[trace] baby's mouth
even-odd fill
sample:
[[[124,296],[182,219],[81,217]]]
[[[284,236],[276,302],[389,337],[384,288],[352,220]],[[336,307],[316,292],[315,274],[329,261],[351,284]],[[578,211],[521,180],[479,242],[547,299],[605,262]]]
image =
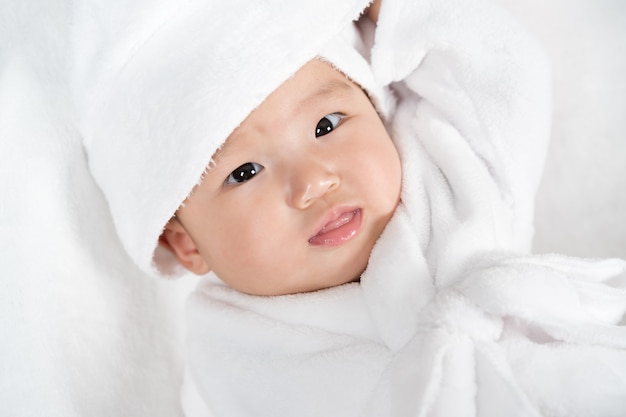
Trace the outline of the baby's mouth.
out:
[[[362,224],[362,213],[360,208],[350,210],[342,211],[335,215],[330,215],[328,220],[320,229],[316,235],[309,239],[309,244],[316,246],[338,246],[354,238],[358,233]]]

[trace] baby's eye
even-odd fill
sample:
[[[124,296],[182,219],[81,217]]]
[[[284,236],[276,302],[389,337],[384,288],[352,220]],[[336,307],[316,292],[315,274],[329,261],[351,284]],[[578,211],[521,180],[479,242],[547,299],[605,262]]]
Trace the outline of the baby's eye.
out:
[[[318,137],[323,136],[329,133],[339,125],[344,117],[344,115],[339,113],[332,113],[322,118],[318,123],[316,127],[316,131],[315,136]]]
[[[236,169],[226,178],[225,183],[226,185],[246,182],[251,179],[265,168],[263,166],[257,163],[252,162],[248,162],[240,166]]]

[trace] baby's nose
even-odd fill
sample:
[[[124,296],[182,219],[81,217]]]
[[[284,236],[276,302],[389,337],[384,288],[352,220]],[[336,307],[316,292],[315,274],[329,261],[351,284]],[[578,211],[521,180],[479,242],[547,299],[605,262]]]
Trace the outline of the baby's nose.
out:
[[[333,169],[321,163],[312,161],[309,161],[301,165],[292,172],[290,184],[290,196],[291,203],[294,207],[302,209],[310,206],[317,200],[338,188],[340,184],[340,177]]]

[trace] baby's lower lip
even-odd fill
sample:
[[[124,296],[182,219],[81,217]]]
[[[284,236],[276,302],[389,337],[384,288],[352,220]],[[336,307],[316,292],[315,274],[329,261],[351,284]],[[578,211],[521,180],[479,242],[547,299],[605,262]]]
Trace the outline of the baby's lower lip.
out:
[[[315,236],[309,239],[309,243],[314,246],[338,246],[354,238],[358,233],[362,224],[362,216],[360,208],[355,210],[343,213],[334,221],[328,224]]]

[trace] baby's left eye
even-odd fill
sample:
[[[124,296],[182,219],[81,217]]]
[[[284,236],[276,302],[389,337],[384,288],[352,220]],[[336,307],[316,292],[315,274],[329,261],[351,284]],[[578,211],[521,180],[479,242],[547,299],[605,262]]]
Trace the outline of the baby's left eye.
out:
[[[345,115],[338,113],[332,113],[324,117],[317,123],[315,136],[318,137],[323,136],[329,133],[338,127]]]

